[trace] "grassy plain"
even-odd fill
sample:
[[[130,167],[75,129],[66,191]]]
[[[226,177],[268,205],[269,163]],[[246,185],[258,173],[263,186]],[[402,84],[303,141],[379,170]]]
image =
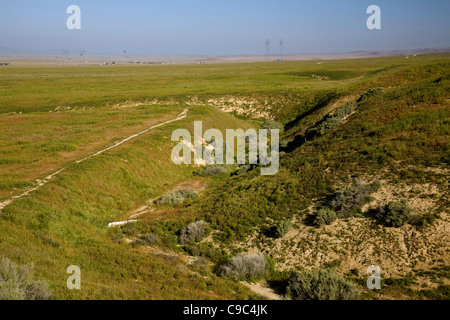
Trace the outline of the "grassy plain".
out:
[[[445,182],[446,173],[427,174],[426,169],[446,170],[449,162],[449,86],[450,54],[373,59],[167,66],[1,67],[0,75],[0,199],[6,200],[12,190],[15,196],[36,184],[36,180],[68,165],[67,169],[29,196],[17,199],[0,212],[0,254],[20,263],[34,262],[36,277],[50,283],[54,298],[61,299],[213,299],[230,298],[245,299],[257,297],[248,288],[209,272],[205,278],[186,267],[188,251],[177,245],[178,232],[190,221],[204,218],[214,230],[214,239],[208,245],[210,263],[221,262],[223,252],[235,253],[254,249],[249,242],[255,235],[267,244],[265,253],[281,265],[276,241],[260,232],[263,227],[268,227],[283,219],[300,220],[317,200],[332,192],[337,182],[350,174],[380,177],[392,182],[433,183],[439,187],[439,196],[447,186]],[[107,227],[108,221],[126,218],[129,213],[184,182],[193,180],[194,166],[174,166],[170,161],[171,133],[177,128],[192,129],[193,120],[203,120],[204,128],[213,127],[221,129],[257,127],[262,120],[262,114],[282,122],[286,128],[282,138],[287,145],[278,175],[271,177],[261,177],[257,170],[233,177],[204,178],[208,186],[198,201],[188,207],[163,208],[143,219],[138,227],[140,232],[154,231],[160,235],[164,243],[150,248],[134,248],[114,230]],[[360,101],[355,112],[343,126],[313,141],[304,142],[304,132],[337,104],[348,99],[356,100],[364,91],[381,86],[384,94]],[[190,108],[186,118],[155,129],[118,147],[79,164],[75,162],[134,133],[177,116],[184,108]],[[291,267],[323,267],[336,259],[336,251],[331,255],[314,234],[297,247],[311,248],[328,256],[319,263],[304,263],[297,257]],[[73,264],[81,267],[83,274],[83,291],[69,291],[66,287],[66,267]],[[355,258],[352,247],[342,254],[337,247],[337,257],[344,261],[342,272],[348,272],[346,262]],[[446,217],[449,201],[442,197],[431,210]],[[448,263],[448,252],[444,254],[444,262],[438,260],[436,252],[431,254],[432,268]],[[391,295],[417,297],[417,292],[401,287]],[[284,281],[283,274],[275,273],[271,275],[273,281]],[[281,250],[291,250],[295,239],[282,245]],[[365,228],[372,221],[359,215]],[[229,115],[218,109],[234,111]]]

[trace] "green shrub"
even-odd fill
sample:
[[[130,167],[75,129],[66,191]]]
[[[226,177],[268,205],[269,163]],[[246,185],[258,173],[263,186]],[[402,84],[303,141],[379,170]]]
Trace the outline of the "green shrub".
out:
[[[144,246],[148,244],[147,243],[145,240],[141,239],[136,239],[136,240],[131,243],[133,244],[131,244],[133,248],[140,246]]]
[[[227,261],[229,257],[226,251],[217,247],[215,247],[213,243],[209,242],[203,242],[205,243],[193,244],[189,244],[184,246],[184,250],[189,254],[193,256],[202,257],[206,258],[216,263],[223,263]]]
[[[189,264],[188,265],[190,270],[191,270],[198,273],[203,276],[207,276],[210,275],[211,271],[211,267],[210,264],[206,258],[202,257],[198,257]]]
[[[134,222],[130,223],[128,223],[122,226],[121,228],[123,233],[127,235],[128,236],[136,236],[134,235],[138,234],[138,230],[136,227],[136,223]]]
[[[350,114],[355,109],[356,105],[355,101],[351,101],[338,108],[332,113],[326,115],[312,127],[307,130],[305,135],[307,139],[311,140],[312,139],[322,136],[329,131],[337,127],[343,123],[344,118]]]
[[[204,221],[198,221],[190,224],[185,228],[181,230],[179,239],[179,243],[183,245],[201,241],[205,236],[205,225]]]
[[[336,212],[333,210],[329,208],[322,208],[315,213],[312,220],[312,224],[318,227],[320,227],[324,225],[329,225],[333,223],[337,218]]]
[[[411,221],[411,214],[410,216],[411,209],[408,205],[406,200],[403,198],[401,202],[397,202],[393,201],[388,204],[384,206],[379,207],[376,214],[377,219],[383,224],[389,227],[396,227],[394,228],[400,227],[406,224]]]
[[[232,174],[235,175],[241,175],[246,173],[252,169],[253,167],[253,166],[249,164],[247,164],[239,166],[239,168]]]
[[[381,88],[372,88],[362,94],[358,100],[358,102],[359,102],[367,98],[375,96],[379,94],[383,93],[383,89]]]
[[[284,236],[288,233],[292,226],[292,222],[289,220],[282,220],[277,224],[276,229],[276,235],[278,238],[282,238]]]
[[[256,279],[267,275],[268,271],[268,264],[266,259],[263,255],[259,254],[239,254],[224,264],[219,268],[218,273],[221,276],[229,278],[236,280],[248,279]]]
[[[417,215],[411,216],[411,218],[409,222],[412,225],[417,226],[415,227],[425,228],[431,225],[433,225],[436,219],[436,215],[432,214],[426,214],[422,215]]]
[[[292,299],[297,300],[354,300],[357,294],[356,285],[348,280],[342,277],[332,270],[321,270],[307,271],[305,270],[294,275],[289,282],[287,289],[287,296]]]
[[[50,292],[48,284],[42,281],[35,281],[30,271],[33,266],[18,266],[13,262],[6,258],[0,258],[0,300],[45,300],[50,298]]]
[[[145,233],[141,238],[146,244],[151,245],[155,245],[160,243],[161,241],[158,235],[157,235],[153,233]]]
[[[156,200],[156,203],[161,204],[180,204],[187,200],[188,199],[193,199],[198,197],[198,194],[194,191],[190,189],[185,189],[181,190],[178,190],[174,192],[165,194],[163,196]]]

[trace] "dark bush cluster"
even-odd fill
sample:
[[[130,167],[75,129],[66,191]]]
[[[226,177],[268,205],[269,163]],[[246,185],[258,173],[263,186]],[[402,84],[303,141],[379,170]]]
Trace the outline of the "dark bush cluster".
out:
[[[315,226],[320,227],[324,225],[329,225],[333,223],[337,218],[337,215],[335,211],[329,208],[321,208],[313,215],[312,219],[311,224]]]
[[[180,204],[189,199],[192,199],[198,197],[198,194],[194,191],[190,189],[185,189],[181,190],[178,190],[174,192],[170,193],[168,193],[164,195],[155,201],[156,203],[161,204]]]
[[[383,93],[383,89],[381,88],[372,88],[362,94],[358,100],[358,102],[359,102],[367,98],[378,95],[379,94]]]
[[[352,178],[350,182],[346,184],[344,183],[342,188],[339,189],[332,197],[331,203],[331,207],[336,211],[339,218],[346,218],[354,214],[366,203],[370,200],[369,195],[380,186],[378,181],[373,182],[372,184],[366,183],[360,178]]]
[[[305,135],[307,139],[313,139],[317,137],[322,136],[329,131],[341,125],[345,117],[349,115],[355,109],[356,105],[355,101],[350,101],[345,104],[337,109],[332,113],[326,115],[312,127],[307,130]]]
[[[411,221],[411,209],[407,203],[408,202],[404,199],[400,202],[393,201],[386,205],[378,208],[376,215],[377,220],[381,223],[389,227],[395,227],[395,228],[403,226]]]
[[[31,272],[32,266],[18,266],[13,262],[6,258],[0,258],[0,300],[45,300],[50,298],[50,292],[48,284],[46,282],[33,280]]]
[[[205,222],[203,221],[199,221],[189,224],[188,226],[181,230],[179,239],[179,243],[183,245],[201,241],[205,236]]]
[[[263,255],[259,254],[241,254],[234,257],[226,263],[221,266],[218,270],[218,275],[236,280],[249,279],[255,279],[267,275],[268,271],[268,264],[266,259]]]
[[[423,215],[417,215],[411,216],[409,223],[414,226],[424,228],[434,224],[438,216],[434,214],[425,214]]]
[[[305,270],[294,275],[289,282],[287,289],[287,296],[292,299],[297,300],[353,300],[357,295],[356,285],[348,280],[342,277],[332,270],[319,270],[309,271]]]

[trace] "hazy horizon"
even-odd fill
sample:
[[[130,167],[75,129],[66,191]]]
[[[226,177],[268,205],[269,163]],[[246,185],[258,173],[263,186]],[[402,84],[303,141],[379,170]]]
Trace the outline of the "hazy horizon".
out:
[[[270,55],[333,54],[369,51],[411,50],[429,48],[450,48],[450,22],[447,18],[450,2],[438,0],[430,1],[363,1],[351,0],[339,2],[328,0],[322,0],[311,3],[304,1],[258,1],[254,0],[238,1],[212,1],[198,0],[189,2],[177,0],[163,2],[149,1],[139,1],[112,3],[102,0],[93,2],[84,0],[58,1],[43,0],[38,2],[29,0],[17,0],[4,3],[0,16],[0,49],[18,52],[40,54],[60,54],[63,48],[70,50],[75,56],[81,47],[86,53],[96,55],[165,56],[226,56],[265,55],[265,38],[270,40]],[[368,30],[366,26],[367,15],[366,10],[372,3],[381,7],[382,30]],[[67,15],[66,10],[72,3],[81,7],[81,30],[69,30],[66,26]],[[281,53],[280,38],[284,42]]]

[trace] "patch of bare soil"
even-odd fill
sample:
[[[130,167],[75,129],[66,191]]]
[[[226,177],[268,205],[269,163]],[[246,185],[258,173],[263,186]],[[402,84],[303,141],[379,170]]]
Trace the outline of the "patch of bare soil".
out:
[[[431,225],[424,228],[419,228],[408,224],[399,228],[390,228],[380,225],[374,220],[370,218],[353,218],[336,220],[333,224],[319,228],[307,226],[303,223],[302,218],[296,218],[292,221],[294,226],[282,239],[273,239],[261,237],[256,234],[251,235],[245,243],[237,244],[237,247],[243,248],[250,253],[262,253],[273,257],[277,264],[277,268],[284,270],[303,267],[309,269],[316,269],[326,267],[333,267],[345,274],[354,269],[358,270],[360,275],[364,275],[370,265],[380,266],[383,277],[404,277],[410,272],[421,270],[426,271],[439,267],[450,265],[450,215],[447,209],[439,213],[439,218]],[[448,201],[448,183],[438,185],[430,183],[418,184],[390,184],[382,179],[381,187],[376,193],[372,194],[373,200],[363,208],[363,213],[370,208],[375,208],[380,205],[406,198],[413,210],[413,214],[423,214],[435,212],[440,200]],[[424,284],[434,288],[438,283],[432,283],[429,278],[418,278],[419,285]],[[450,284],[450,279],[437,279],[443,284]]]
[[[265,298],[269,300],[283,300],[283,297],[277,293],[276,292],[275,290],[270,287],[268,283],[264,281],[263,282],[251,283],[250,283],[243,281],[239,283],[241,283],[249,288],[254,292],[264,298]]]

